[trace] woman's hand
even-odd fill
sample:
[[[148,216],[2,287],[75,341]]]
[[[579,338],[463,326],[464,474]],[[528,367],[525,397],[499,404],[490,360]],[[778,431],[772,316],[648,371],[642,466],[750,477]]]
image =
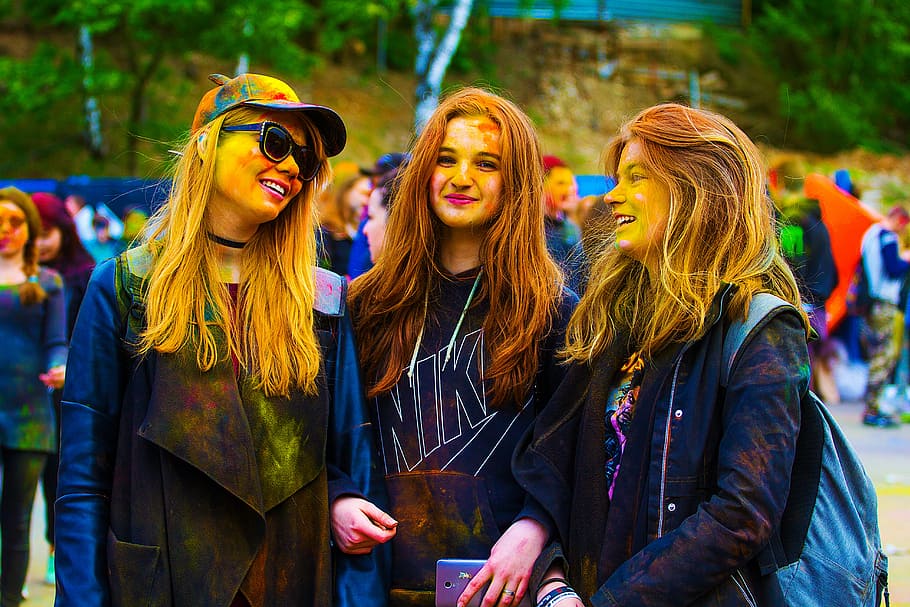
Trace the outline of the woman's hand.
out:
[[[370,502],[361,498],[352,496],[341,496],[334,501],[331,508],[331,517],[332,529],[335,541],[343,553],[355,555],[371,553],[373,546],[389,541],[396,533],[397,522],[389,515]]]
[[[39,380],[47,386],[48,388],[59,389],[63,387],[65,378],[65,365],[60,365],[51,368],[45,373],[39,374]]]
[[[529,518],[524,518],[513,523],[493,546],[489,559],[468,584],[457,602],[457,607],[465,607],[477,592],[489,581],[490,585],[481,603],[481,607],[507,607],[511,605],[517,606],[526,594],[533,566],[543,548],[548,537],[546,529],[538,522]]]

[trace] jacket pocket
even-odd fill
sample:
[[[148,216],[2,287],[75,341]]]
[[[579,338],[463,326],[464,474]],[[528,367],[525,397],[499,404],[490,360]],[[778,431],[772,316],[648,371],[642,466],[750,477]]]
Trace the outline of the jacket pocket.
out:
[[[112,607],[155,607],[167,605],[166,596],[162,590],[160,548],[156,546],[139,545],[118,540],[112,531],[108,531],[107,550]]]
[[[469,475],[452,472],[420,472],[390,475],[386,477],[392,516],[400,522],[392,545],[393,565],[392,588],[419,590],[433,590],[435,586],[435,573],[436,561],[441,558],[469,558],[486,559],[499,534],[490,506],[487,489],[483,480]]]

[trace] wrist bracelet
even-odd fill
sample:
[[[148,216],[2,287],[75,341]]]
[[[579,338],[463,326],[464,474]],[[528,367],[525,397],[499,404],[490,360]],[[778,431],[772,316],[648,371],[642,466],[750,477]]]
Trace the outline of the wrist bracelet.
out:
[[[551,601],[548,607],[553,607],[565,599],[570,599],[574,598],[580,600],[580,597],[574,592],[571,592],[560,595]]]
[[[553,577],[547,578],[542,581],[538,584],[537,589],[538,593],[544,587],[548,584],[554,582],[561,582],[568,587],[568,581],[563,577],[555,576]]]
[[[579,598],[576,592],[570,586],[561,586],[549,592],[541,599],[537,603],[537,607],[553,607],[557,602],[567,598]]]

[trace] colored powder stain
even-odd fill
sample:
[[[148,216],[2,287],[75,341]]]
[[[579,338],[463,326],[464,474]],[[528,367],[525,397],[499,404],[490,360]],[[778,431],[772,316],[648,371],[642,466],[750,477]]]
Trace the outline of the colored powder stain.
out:
[[[489,133],[498,134],[500,130],[499,126],[493,122],[489,120],[485,120],[478,122],[477,127],[478,130],[485,133]]]

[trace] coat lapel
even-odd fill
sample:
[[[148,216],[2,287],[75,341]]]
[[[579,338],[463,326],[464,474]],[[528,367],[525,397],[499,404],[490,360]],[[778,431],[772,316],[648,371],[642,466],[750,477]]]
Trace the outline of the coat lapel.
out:
[[[171,355],[159,355],[147,415],[139,430],[140,436],[198,469],[256,511],[262,513],[263,509],[258,470],[249,427],[230,360],[220,361],[212,370],[205,372],[200,371],[193,356],[183,353]]]

